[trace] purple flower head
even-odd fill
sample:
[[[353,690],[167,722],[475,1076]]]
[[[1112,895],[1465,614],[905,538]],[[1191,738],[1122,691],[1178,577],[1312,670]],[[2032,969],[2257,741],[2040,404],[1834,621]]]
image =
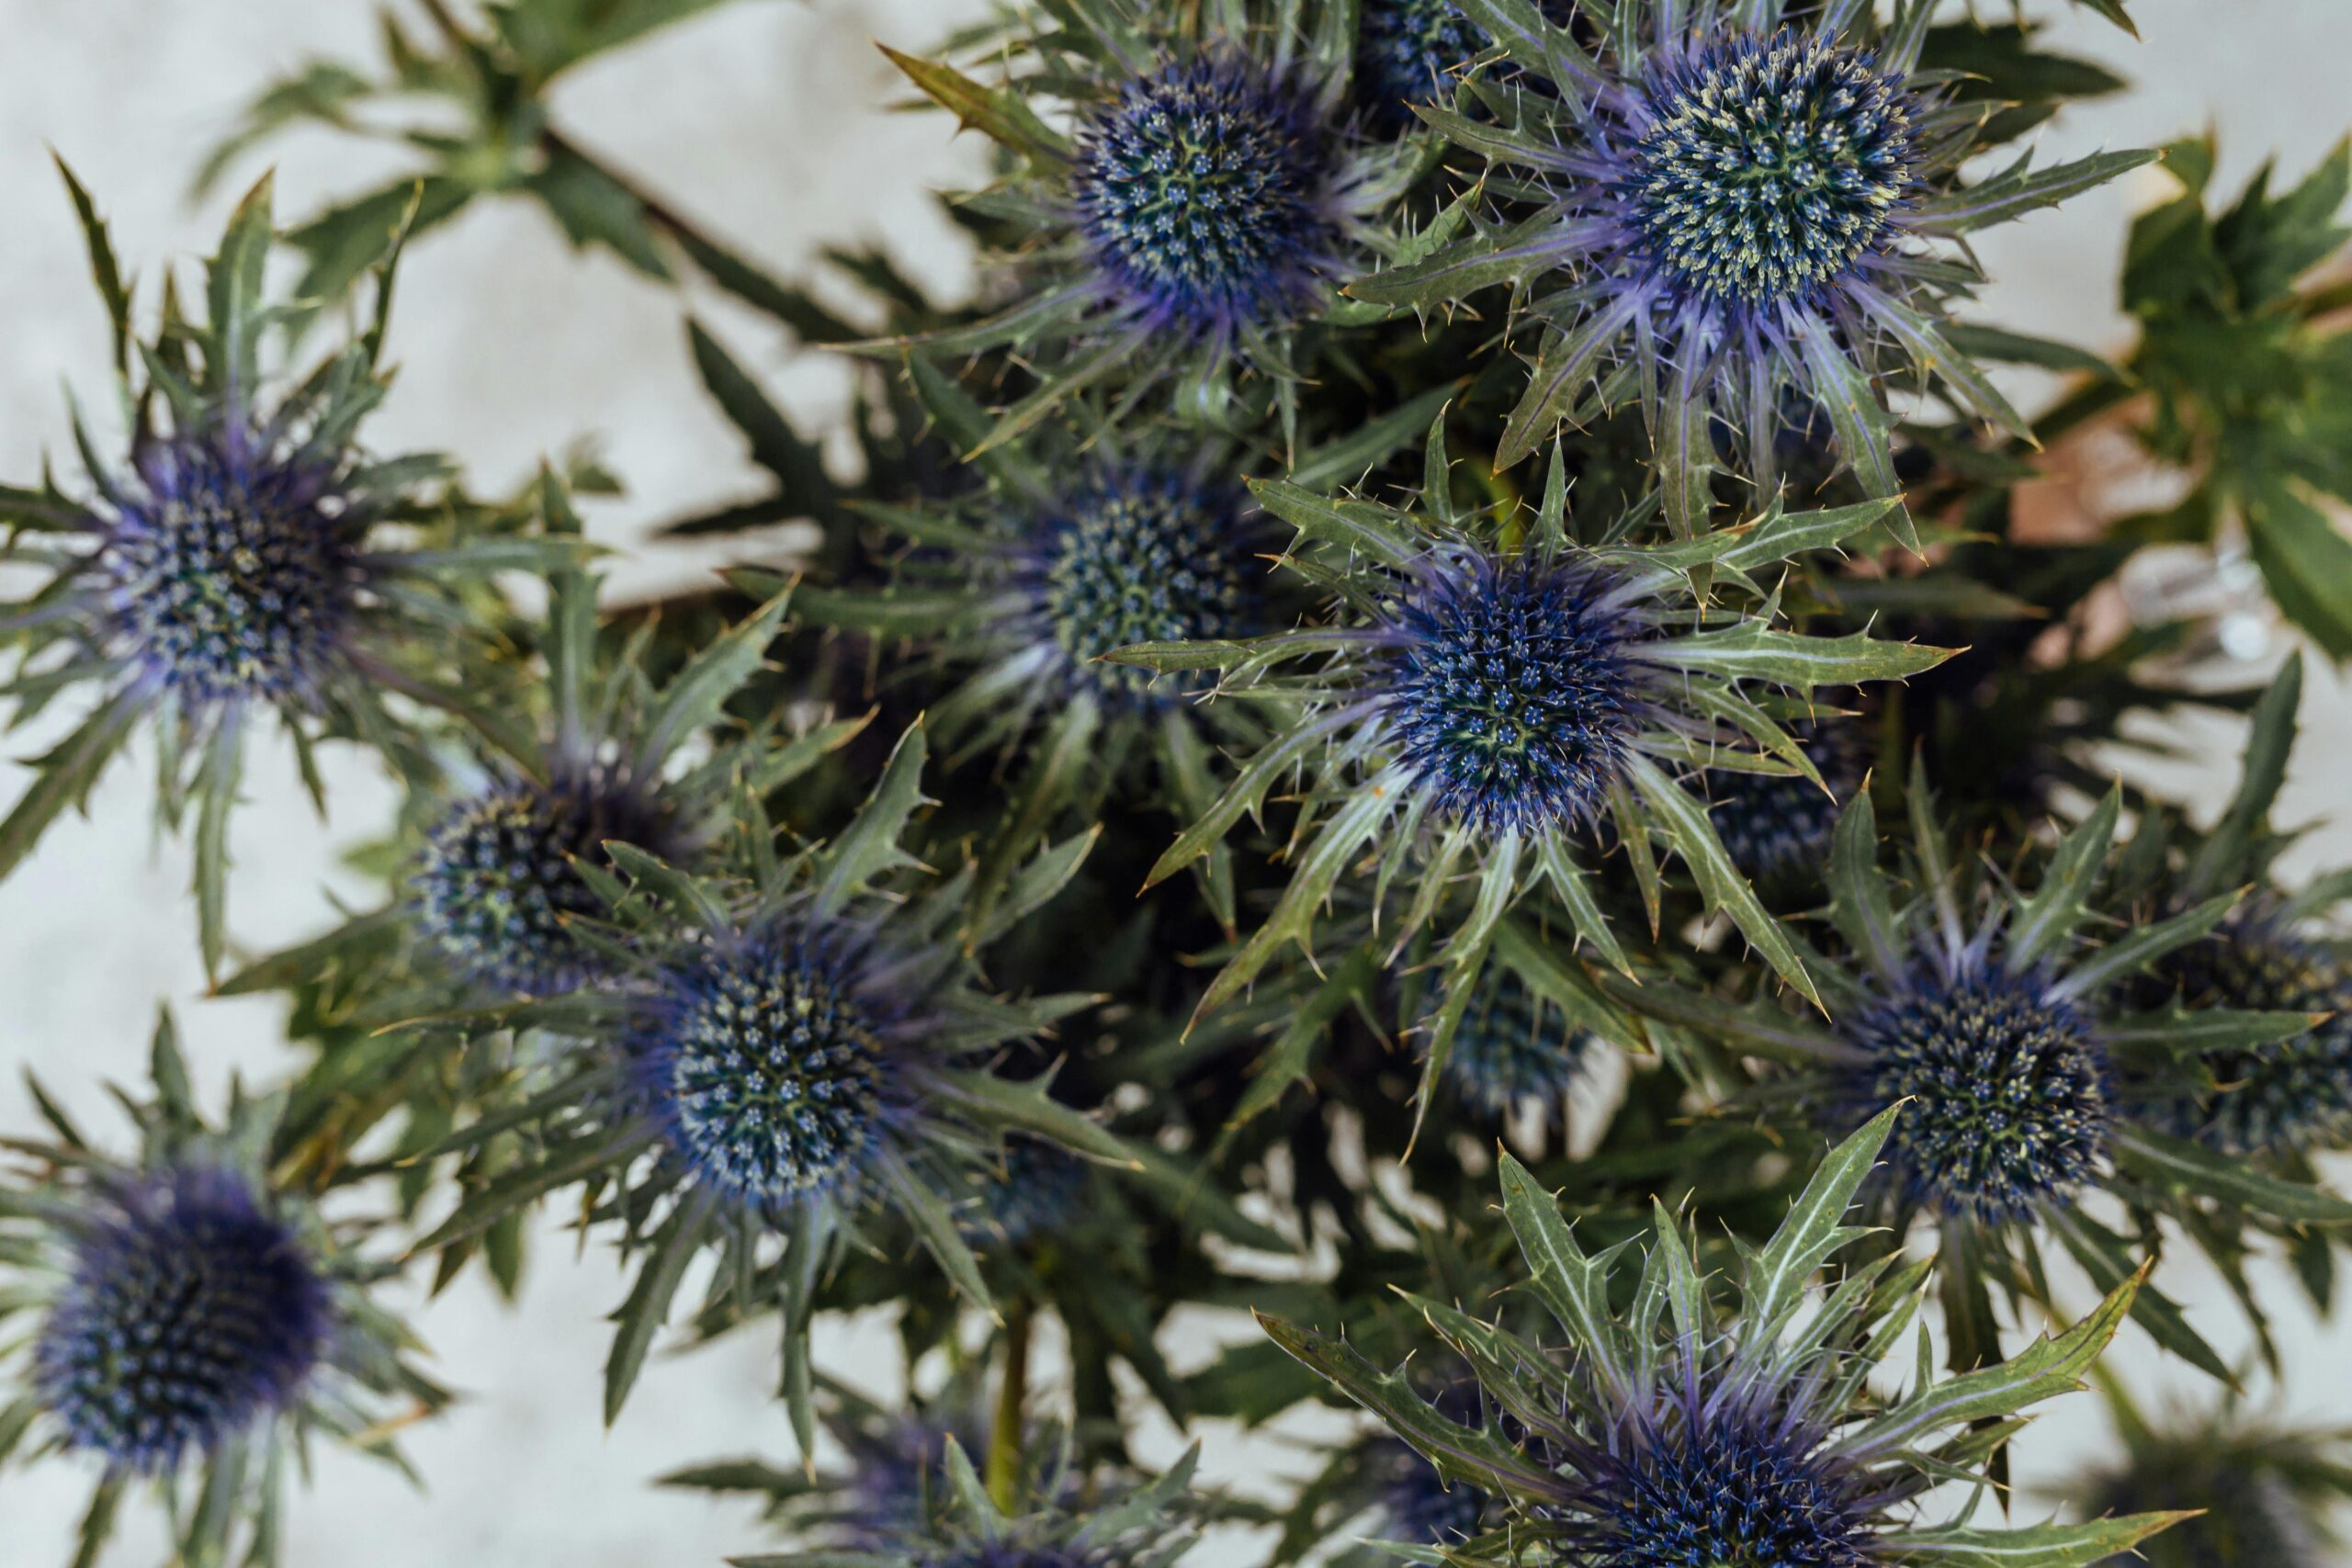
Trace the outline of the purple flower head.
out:
[[[106,651],[130,663],[141,682],[197,714],[252,700],[301,712],[317,708],[322,687],[340,671],[369,570],[359,543],[368,519],[345,492],[335,462],[295,456],[236,421],[215,421],[190,432],[141,442],[133,452],[132,469],[89,520],[101,543],[93,565]]]
[[[1333,154],[1308,86],[1240,56],[1222,54],[1168,61],[1128,82],[1085,118],[1071,186],[1078,227],[1106,293],[1120,310],[1145,323],[1214,340],[1281,325],[1306,308],[1337,273],[1340,228],[1332,210]]]
[[[1382,637],[1385,657],[1378,701],[1415,783],[1440,812],[1493,835],[1544,832],[1590,819],[1623,771],[1629,739],[1641,721],[1638,670],[1626,649],[1640,634],[1609,573],[1583,564],[1526,558],[1503,562],[1474,551],[1445,551],[1430,557]]]
[[[330,1293],[296,1235],[268,1213],[242,1177],[213,1168],[185,1168],[122,1184],[76,1235],[72,1277],[42,1324],[35,1348],[34,1381],[39,1399],[63,1427],[68,1446],[101,1454],[117,1469],[147,1473],[168,1472],[295,1402],[328,1348],[331,1331]]]

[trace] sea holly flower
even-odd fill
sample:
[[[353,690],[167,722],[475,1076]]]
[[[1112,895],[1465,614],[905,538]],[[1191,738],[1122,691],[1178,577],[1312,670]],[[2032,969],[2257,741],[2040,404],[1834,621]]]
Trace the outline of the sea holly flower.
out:
[[[1082,458],[1034,441],[1001,447],[981,459],[986,482],[971,494],[921,508],[868,505],[867,514],[915,546],[887,585],[874,589],[799,588],[794,603],[799,619],[867,633],[894,646],[910,675],[932,681],[925,722],[955,761],[993,754],[1011,765],[1012,795],[978,862],[971,910],[986,919],[1013,869],[1066,815],[1098,814],[1110,794],[1170,796],[1182,811],[1203,810],[1215,795],[1207,774],[1213,749],[1249,744],[1263,736],[1238,710],[1204,708],[1193,700],[1199,682],[1105,660],[1129,643],[1249,637],[1287,624],[1291,615],[1266,564],[1271,531],[1230,469],[1238,460],[1225,444],[1151,440],[1126,450],[1114,438]],[[987,423],[976,403],[932,367],[917,359],[910,368],[926,408],[959,441]],[[1235,925],[1233,869],[1221,854],[1202,867],[1202,886],[1225,929]],[[767,593],[783,581],[768,573],[738,571],[733,581],[753,592]]]
[[[1035,374],[1037,387],[1012,406],[984,445],[1012,438],[1085,388],[1124,386],[1131,401],[1171,377],[1189,416],[1231,422],[1238,368],[1269,373],[1285,432],[1295,428],[1304,330],[1332,316],[1339,281],[1372,254],[1374,217],[1404,192],[1419,162],[1394,143],[1353,141],[1346,121],[1355,7],[1326,0],[1304,6],[1243,1],[1212,19],[1182,7],[1135,19],[1104,6],[1076,7],[1015,44],[1012,85],[987,87],[948,65],[888,52],[919,87],[1012,155],[1014,173],[975,203],[1019,236],[1007,267],[1020,288],[1017,303],[980,323],[917,340],[940,355],[1009,348]]]
[[[14,531],[4,558],[48,570],[49,581],[0,616],[21,649],[7,695],[20,724],[74,686],[96,692],[97,707],[35,765],[39,776],[0,828],[0,876],[16,868],[62,811],[80,802],[143,722],[157,734],[161,812],[175,826],[193,798],[199,932],[209,970],[222,955],[226,829],[248,738],[274,715],[306,758],[320,737],[368,742],[404,770],[418,761],[390,695],[462,708],[445,678],[453,629],[469,617],[459,581],[544,558],[545,542],[513,536],[403,550],[379,525],[426,518],[413,498],[443,473],[435,458],[370,459],[356,444],[356,428],[387,390],[379,364],[393,258],[380,268],[379,318],[362,338],[299,378],[266,362],[266,343],[301,316],[265,299],[262,276],[273,237],[267,181],[239,207],[208,273],[206,321],[186,321],[169,292],[162,331],[153,344],[131,340],[129,298],[102,222],[68,175],[116,335],[124,406],[137,412],[126,464],[107,464],[76,414],[74,430],[91,493],[0,490],[0,520]]]
[[[2234,1399],[2201,1415],[2177,1411],[2160,1422],[2150,1420],[2111,1380],[2106,1391],[2123,1449],[2120,1461],[2080,1468],[2049,1494],[2092,1513],[2154,1506],[2196,1510],[2196,1516],[2142,1546],[2136,1558],[2113,1557],[2099,1568],[2124,1568],[2132,1560],[2158,1568],[2312,1568],[2341,1560],[2346,1542],[2331,1517],[2352,1496],[2352,1429],[2300,1427],[2249,1413]]]
[[[1953,102],[1951,76],[1918,69],[1932,0],[1899,0],[1884,27],[1862,0],[1812,6],[1753,0],[1735,6],[1621,0],[1589,40],[1545,17],[1529,0],[1459,0],[1464,14],[1496,38],[1510,62],[1554,91],[1465,90],[1453,109],[1424,106],[1416,112],[1450,138],[1487,156],[1513,203],[1505,218],[1405,265],[1349,284],[1349,293],[1370,303],[1429,310],[1506,283],[1521,293],[1515,317],[1538,335],[1527,391],[1511,415],[1498,458],[1506,467],[1532,453],[1562,422],[1636,399],[1656,432],[1668,515],[1681,534],[1703,530],[1718,422],[1740,434],[1748,478],[1768,494],[1779,486],[1776,440],[1790,408],[1826,414],[1840,454],[1872,495],[1897,493],[1883,386],[1903,376],[2018,436],[2030,434],[2025,422],[1950,336],[1949,312],[1981,279],[1962,237],[2094,186],[2156,156],[2152,152],[2105,153],[2036,173],[2020,164],[1970,186],[1956,178],[1987,118],[1981,105]]]
[[[1504,1122],[1524,1113],[1554,1123],[1563,1120],[1573,1091],[1590,1077],[1601,1039],[1530,983],[1506,961],[1490,965],[1476,979],[1477,992],[1455,1013],[1449,1055],[1440,1078],[1451,1100],[1488,1122]],[[1448,999],[1441,984],[1428,1003],[1441,1016],[1446,1011]]]
[[[8,1276],[0,1314],[26,1322],[5,1355],[13,1389],[0,1411],[0,1459],[24,1449],[96,1471],[96,1485],[82,1527],[79,1562],[95,1561],[111,1535],[126,1493],[149,1488],[172,1523],[179,1562],[277,1563],[285,1471],[325,1438],[401,1463],[388,1434],[395,1424],[438,1409],[447,1397],[406,1362],[415,1344],[368,1294],[393,1269],[362,1254],[368,1226],[322,1216],[317,1186],[282,1187],[268,1173],[281,1135],[273,1103],[235,1100],[225,1128],[208,1126],[191,1101],[186,1066],[168,1014],[153,1039],[153,1098],[128,1100],[143,1138],[138,1156],[121,1161],[90,1142],[35,1088],[54,1137],[10,1144],[24,1164],[0,1194],[0,1271]]]
[[[1915,762],[1907,796],[1911,826],[1911,892],[1878,866],[1876,817],[1867,792],[1855,795],[1840,819],[1826,880],[1839,957],[1808,957],[1827,1008],[1827,1021],[1801,1019],[1786,1009],[1739,1006],[1668,984],[1602,983],[1624,1005],[1714,1037],[1735,1050],[1796,1067],[1759,1092],[1804,1105],[1811,1117],[1838,1135],[1896,1103],[1907,1106],[1871,1192],[1891,1239],[1924,1220],[1939,1233],[1953,1364],[1964,1368],[1988,1357],[1998,1339],[1991,1291],[2038,1300],[2046,1287],[2041,1248],[2054,1243],[2107,1289],[2132,1274],[2138,1241],[2171,1216],[2225,1269],[2254,1217],[2289,1228],[2352,1223],[2352,1203],[2153,1132],[2135,1110],[2179,1081],[2179,1055],[2277,1025],[2270,1014],[2135,1011],[2133,977],[2221,927],[2238,898],[2226,891],[2101,939],[2092,922],[2091,897],[2109,869],[2122,804],[2120,787],[2057,842],[2035,882],[1970,878],[1948,858],[1923,770]],[[2150,1286],[2134,1297],[2134,1316],[2160,1343],[2225,1381],[2229,1370],[2172,1301]],[[2093,1192],[2111,1195],[2135,1222],[2118,1233],[2085,1209]]]
[[[1066,1441],[1047,1456],[1032,1455],[1029,1433],[1020,1442],[989,1450],[987,1484],[957,1438],[944,1438],[936,1473],[926,1478],[937,1493],[921,1517],[888,1538],[822,1555],[843,1568],[1170,1568],[1195,1544],[1206,1508],[1186,1493],[1197,1463],[1197,1444],[1163,1475],[1146,1483],[1084,1488]],[[729,1559],[742,1568],[784,1568],[807,1561],[806,1547],[782,1552],[749,1554]]]
[[[1858,536],[1890,514],[1893,502],[1799,514],[1773,506],[1751,524],[1708,539],[1658,547],[1572,545],[1566,529],[1565,482],[1557,461],[1543,504],[1502,533],[1455,514],[1441,483],[1428,487],[1429,517],[1272,482],[1254,487],[1265,507],[1300,530],[1290,565],[1331,593],[1328,623],[1246,640],[1141,645],[1117,656],[1152,669],[1223,671],[1216,696],[1279,716],[1280,728],[1152,869],[1157,882],[1208,852],[1286,776],[1302,779],[1292,879],[1271,913],[1204,995],[1204,1014],[1239,992],[1286,943],[1310,942],[1325,902],[1359,861],[1370,863],[1374,903],[1396,883],[1416,887],[1394,934],[1399,945],[1439,916],[1447,885],[1463,876],[1476,888],[1438,949],[1458,1005],[1442,1010],[1429,1044],[1428,1080],[1442,1073],[1485,952],[1508,910],[1537,882],[1549,882],[1577,935],[1612,966],[1627,962],[1577,863],[1593,826],[1605,822],[1631,856],[1656,921],[1660,845],[1690,865],[1710,910],[1724,913],[1790,985],[1814,994],[1794,949],[1732,863],[1685,773],[1728,767],[1820,779],[1796,741],[1747,692],[1769,685],[1802,696],[1815,686],[1897,678],[1933,665],[1944,651],[1850,637],[1816,639],[1780,629],[1749,573]],[[1703,608],[1694,597],[1690,573],[1706,569],[1753,608]],[[1446,472],[1442,438],[1432,443],[1432,474]]]
[[[618,874],[580,867],[607,903],[607,919],[584,935],[612,960],[609,975],[578,992],[515,1004],[488,1016],[514,1028],[545,1027],[577,1041],[520,1104],[487,1111],[447,1145],[469,1148],[521,1124],[537,1129],[532,1153],[467,1198],[424,1247],[461,1245],[542,1193],[584,1183],[598,1216],[616,1221],[637,1271],[606,1369],[606,1415],[616,1415],[693,1258],[714,1249],[719,1258],[708,1309],[741,1314],[773,1303],[784,1314],[786,1394],[804,1449],[813,1438],[806,1339],[817,1290],[871,1209],[887,1210],[910,1227],[965,1298],[985,1306],[990,1296],[955,1216],[1003,1134],[1016,1127],[1124,1164],[1124,1145],[1033,1085],[1000,1079],[976,1063],[989,1050],[1031,1037],[1092,999],[1082,995],[1001,1000],[976,989],[970,953],[1057,893],[1091,844],[1087,834],[1051,847],[1023,870],[988,928],[956,929],[967,874],[914,891],[904,874],[917,864],[899,842],[919,805],[926,744],[919,727],[902,738],[865,807],[831,843],[780,859],[756,798],[739,797],[737,842],[694,874],[623,843],[606,845]]]
[[[1444,1549],[1449,1562],[1516,1563],[1532,1552],[1592,1565],[1804,1563],[1854,1568],[1883,1562],[2087,1564],[2129,1548],[2181,1517],[2164,1511],[2015,1529],[1921,1522],[1920,1501],[1942,1483],[1979,1476],[2020,1424],[2017,1412],[2077,1383],[2121,1324],[2138,1281],[2127,1279],[2088,1317],[2006,1362],[1936,1382],[1922,1366],[1906,1391],[1880,1394],[1869,1376],[1916,1320],[1931,1264],[1885,1256],[1851,1267],[1834,1290],[1809,1286],[1810,1276],[1863,1232],[1842,1222],[1901,1111],[1888,1110],[1838,1146],[1813,1177],[1779,1230],[1761,1247],[1741,1247],[1735,1290],[1702,1271],[1681,1224],[1659,1207],[1629,1314],[1613,1307],[1612,1277],[1626,1243],[1589,1256],[1552,1199],[1508,1153],[1500,1156],[1504,1213],[1525,1257],[1532,1288],[1567,1338],[1557,1351],[1433,1299],[1412,1298],[1442,1337],[1473,1368],[1486,1405],[1477,1421],[1460,1422],[1414,1392],[1401,1369],[1385,1372],[1336,1335],[1260,1316],[1273,1340],[1370,1410],[1453,1483],[1493,1495],[1506,1517],[1484,1535]]]
[[[1462,74],[1496,47],[1493,37],[1469,17],[1456,0],[1363,0],[1355,69],[1355,94],[1372,125],[1392,132],[1416,126],[1413,105],[1446,102]],[[1566,28],[1573,23],[1576,0],[1536,0],[1536,10],[1547,20]]]
[[[1838,806],[1862,786],[1870,770],[1872,739],[1862,717],[1846,716],[1798,722],[1789,728],[1827,787],[1824,790],[1800,778],[1728,772],[1708,778],[1710,818],[1735,866],[1766,895],[1798,896],[1806,889],[1817,894],[1838,818]]]
[[[2163,955],[2141,983],[2140,1001],[2206,1023],[2206,1045],[2192,1059],[2199,1073],[2169,1095],[2159,1091],[2135,1107],[2136,1117],[2158,1132],[2196,1141],[2223,1155],[2249,1156],[2303,1172],[2309,1152],[2340,1146],[2352,1132],[2352,941],[2325,919],[2352,895],[2352,876],[2324,874],[2300,892],[2288,893],[2273,882],[2273,867],[2295,840],[2267,822],[2294,740],[2302,671],[2299,656],[2290,658],[2257,703],[2239,789],[2210,835],[2187,835],[2170,813],[2151,813],[2120,878],[2128,900],[2151,919],[2233,886],[2258,889],[2213,932]],[[2234,1039],[2214,1033],[2228,1020]]]

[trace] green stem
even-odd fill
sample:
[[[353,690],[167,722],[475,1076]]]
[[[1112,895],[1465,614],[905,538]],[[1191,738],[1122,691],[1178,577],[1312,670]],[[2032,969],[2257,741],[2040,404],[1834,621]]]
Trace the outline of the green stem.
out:
[[[1034,1312],[1032,1306],[1023,1301],[1012,1305],[1005,1323],[1003,1369],[986,1459],[984,1480],[990,1499],[1000,1512],[1009,1515],[1021,1511],[1020,1487],[1023,1470],[1023,1444],[1028,1366]]]

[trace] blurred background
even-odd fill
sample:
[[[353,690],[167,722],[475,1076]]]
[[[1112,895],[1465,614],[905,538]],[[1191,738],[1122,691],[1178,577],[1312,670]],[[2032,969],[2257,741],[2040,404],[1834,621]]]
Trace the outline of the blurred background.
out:
[[[361,1568],[435,1562],[609,1568],[704,1564],[762,1545],[749,1510],[650,1489],[650,1478],[694,1460],[790,1450],[769,1336],[755,1333],[649,1371],[617,1427],[602,1427],[597,1377],[618,1278],[597,1247],[574,1265],[571,1240],[550,1223],[521,1303],[502,1307],[470,1278],[417,1319],[462,1407],[409,1445],[425,1490],[364,1461],[332,1454],[292,1509],[288,1561]],[[448,452],[485,491],[520,484],[542,458],[588,440],[628,492],[588,509],[594,536],[626,552],[663,519],[760,491],[754,469],[694,378],[683,331],[689,311],[713,322],[799,422],[838,416],[846,378],[726,301],[664,289],[605,254],[573,252],[536,207],[481,202],[409,252],[391,339],[401,380],[368,432],[374,448]],[[145,276],[208,252],[234,197],[266,165],[248,158],[202,202],[188,196],[198,162],[262,85],[315,57],[375,58],[375,0],[10,0],[0,81],[0,474],[22,483],[67,446],[62,382],[104,409],[107,335],[50,149],[68,158],[112,221],[116,249]],[[982,11],[978,0],[741,0],[567,76],[554,100],[568,135],[786,276],[830,243],[875,241],[944,299],[967,286],[970,258],[931,197],[979,178],[978,146],[952,139],[946,116],[891,113],[904,93],[873,39],[916,50]],[[29,1122],[20,1070],[33,1068],[86,1125],[107,1124],[103,1078],[138,1077],[156,1006],[169,1001],[200,1066],[265,1075],[277,1060],[276,1002],[205,1000],[182,849],[148,836],[149,772],[115,769],[83,819],[63,822],[0,892],[0,1128]],[[2060,21],[2050,41],[2130,77],[2134,90],[2061,118],[2040,139],[2045,160],[2218,130],[2226,189],[2268,157],[2297,176],[2352,125],[2341,63],[2352,54],[2352,6],[2336,0],[2232,0],[2225,25],[2207,5],[2140,0],[2140,43],[2082,14]],[[233,838],[236,937],[259,953],[323,930],[337,898],[372,895],[336,858],[389,822],[393,789],[363,763],[329,767],[334,821],[314,818],[284,757],[255,757]],[[2154,168],[1987,237],[1984,318],[2107,351],[2130,342],[2113,293],[2126,218],[2170,191]],[[2352,694],[2339,671],[2313,662],[2280,821],[2336,818],[2304,840],[2286,876],[2352,863]],[[2285,1288],[2274,1293],[2290,1386],[2255,1392],[2301,1418],[2352,1420],[2352,1309],[2321,1323]],[[398,153],[319,135],[274,143],[280,215],[306,216],[399,170]],[[0,1505],[0,1564],[63,1562],[85,1480],[51,1465]],[[1211,1430],[1203,1474],[1261,1496],[1312,1464],[1295,1443],[1344,1425],[1334,1416],[1252,1437]],[[2185,760],[2149,780],[2211,809],[2233,781],[2242,736],[2222,720],[2165,734]],[[2110,1441],[2095,1398],[2051,1405],[2017,1464],[2019,1474],[2062,1472]],[[887,1396],[896,1356],[886,1323],[820,1327],[819,1364]],[[2110,1361],[2151,1398],[2211,1396],[2128,1331]],[[2288,644],[2259,616],[2218,625],[2219,656],[2267,667]],[[640,552],[613,564],[623,590],[705,573],[710,559]],[[2187,1259],[2168,1280],[2227,1354],[2231,1314]],[[1247,1324],[1183,1322],[1169,1353],[1182,1371]],[[100,1565],[152,1563],[162,1548],[131,1531]],[[1218,1540],[1193,1558],[1199,1568],[1245,1561],[1243,1541]],[[0,761],[0,799],[22,791],[23,770]],[[1146,1461],[1173,1457],[1172,1432],[1140,1444]],[[2048,1513],[2061,1499],[2027,1495],[2019,1514]],[[35,733],[11,738],[11,758],[40,750]]]

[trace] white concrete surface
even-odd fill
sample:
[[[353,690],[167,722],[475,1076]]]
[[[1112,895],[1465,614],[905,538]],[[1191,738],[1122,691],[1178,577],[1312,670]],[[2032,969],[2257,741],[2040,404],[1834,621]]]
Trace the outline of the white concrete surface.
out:
[[[648,1491],[645,1478],[690,1459],[787,1446],[764,1335],[649,1373],[615,1431],[599,1427],[595,1377],[617,1284],[603,1254],[573,1266],[550,1236],[526,1302],[512,1313],[463,1288],[421,1313],[442,1373],[469,1403],[411,1445],[429,1492],[335,1456],[293,1508],[288,1562],[376,1568],[428,1563],[599,1568],[705,1564],[759,1544],[745,1512]],[[216,235],[230,191],[190,211],[182,197],[196,156],[266,76],[311,55],[368,51],[373,6],[359,0],[6,0],[0,73],[0,474],[20,480],[64,443],[59,381],[101,389],[105,330],[46,148],[69,156],[113,220],[119,248],[144,272],[198,254]],[[877,112],[897,89],[868,35],[910,45],[978,9],[977,0],[748,0],[582,74],[560,99],[569,129],[782,270],[827,242],[879,237],[921,275],[956,288],[966,260],[921,193],[970,178],[976,162],[939,118]],[[541,456],[593,433],[633,493],[594,513],[598,536],[622,544],[663,514],[756,489],[759,479],[699,393],[682,349],[679,302],[605,257],[571,254],[534,211],[488,206],[412,253],[394,340],[403,378],[371,435],[379,447],[447,449],[488,483],[518,480]],[[170,999],[207,1074],[266,1073],[276,1057],[269,1004],[202,1002],[182,850],[153,843],[142,825],[149,782],[124,768],[0,892],[0,1124],[28,1120],[16,1070],[32,1067],[93,1124],[107,1124],[101,1077],[134,1077],[155,1004]],[[2137,96],[2078,114],[2044,137],[2048,156],[2162,140],[2211,122],[2224,132],[2231,179],[2273,150],[2297,173],[2352,122],[2340,64],[2352,46],[2352,11],[2330,0],[2242,0],[2225,9],[2142,0],[2143,45],[2082,19],[2060,36],[2137,78]],[[259,948],[318,929],[335,886],[334,852],[381,825],[391,793],[364,764],[336,761],[333,827],[312,822],[282,757],[261,757],[235,834],[234,929]],[[2122,340],[2110,302],[2123,217],[2157,189],[2152,174],[1996,235],[1984,247],[2006,320],[2090,344]],[[2287,817],[2352,812],[2352,694],[2335,673],[2314,670]],[[60,1562],[82,1479],[54,1467],[7,1482],[0,1506],[0,1565]],[[2290,1312],[2290,1405],[2311,1416],[2352,1416],[2352,1321],[2321,1325]],[[277,154],[284,209],[301,213],[388,172],[383,155],[307,137]],[[721,305],[710,310],[796,411],[819,416],[840,402],[839,375],[808,361],[787,367],[775,336]],[[2058,1406],[2018,1469],[2086,1451],[2101,1438],[2094,1401]],[[1255,1481],[1300,1465],[1283,1447],[1211,1438],[1210,1472]],[[889,1363],[888,1338],[872,1324],[825,1337],[824,1364],[855,1379]],[[2207,796],[2226,779],[2238,740],[2219,728],[2189,784]],[[153,1538],[130,1533],[107,1564],[144,1565],[161,1555]],[[1174,1351],[1190,1361],[1230,1325],[1186,1323]],[[2313,843],[2310,858],[2341,864],[2352,852],[2352,822]],[[2219,1291],[2181,1287],[2200,1321],[2229,1317]],[[0,763],[0,796],[14,799],[22,772]],[[1233,1542],[1217,1542],[1199,1561],[1241,1562]]]

